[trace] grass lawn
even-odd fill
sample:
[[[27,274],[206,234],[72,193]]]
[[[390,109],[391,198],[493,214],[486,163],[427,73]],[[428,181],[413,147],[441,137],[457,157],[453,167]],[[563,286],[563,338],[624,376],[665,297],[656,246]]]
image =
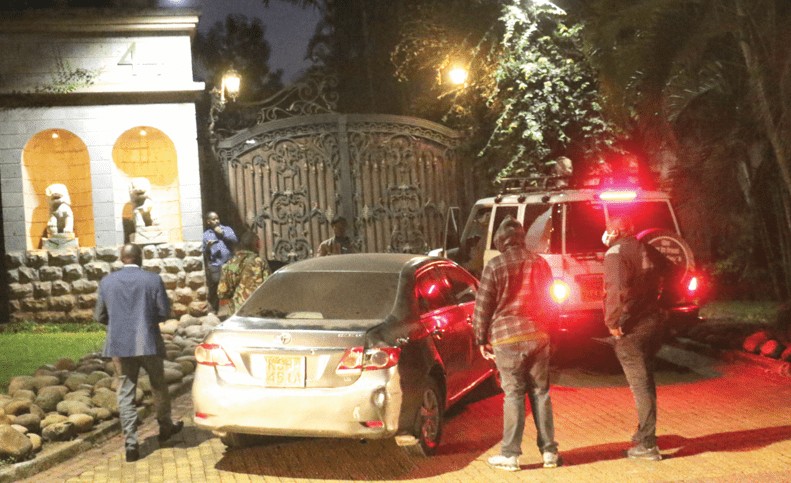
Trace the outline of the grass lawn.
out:
[[[73,332],[39,333],[22,332],[14,333],[0,332],[0,391],[5,392],[11,378],[20,375],[32,375],[35,370],[42,365],[55,363],[58,359],[67,357],[77,361],[88,353],[100,351],[105,337],[105,332]]]
[[[782,305],[781,303],[773,301],[714,301],[706,304],[701,307],[700,315],[705,319],[720,322],[731,322],[747,324],[764,325],[770,325],[775,323],[778,312]]]

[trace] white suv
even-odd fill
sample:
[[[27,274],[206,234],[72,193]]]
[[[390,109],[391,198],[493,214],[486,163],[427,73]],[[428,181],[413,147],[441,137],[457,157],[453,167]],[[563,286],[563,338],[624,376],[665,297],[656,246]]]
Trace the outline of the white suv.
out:
[[[632,214],[639,238],[651,243],[676,264],[679,274],[672,287],[665,289],[673,293],[664,298],[672,300],[669,309],[672,325],[696,322],[698,315],[698,278],[694,272],[693,254],[681,235],[674,211],[666,193],[621,184],[602,186],[597,183],[573,186],[565,179],[543,178],[526,180],[505,190],[503,194],[477,201],[471,211],[460,237],[453,236],[453,216],[449,216],[446,244],[452,238],[457,239],[456,248],[446,251],[447,255],[479,277],[485,263],[498,254],[493,242],[494,233],[504,218],[510,214],[525,226],[527,248],[540,254],[547,260],[553,272],[552,299],[559,304],[560,316],[552,330],[554,336],[585,336],[594,337],[607,334],[603,321],[603,262],[606,249],[601,240],[606,220],[615,213],[628,212]]]

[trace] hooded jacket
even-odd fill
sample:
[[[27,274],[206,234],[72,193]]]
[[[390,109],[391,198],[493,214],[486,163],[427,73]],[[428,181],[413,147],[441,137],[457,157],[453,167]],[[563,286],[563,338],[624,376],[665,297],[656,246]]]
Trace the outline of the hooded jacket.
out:
[[[479,345],[490,344],[495,345],[512,343],[546,336],[545,325],[553,315],[554,307],[549,298],[549,288],[552,279],[550,267],[542,257],[527,250],[525,244],[525,233],[521,224],[509,215],[503,221],[493,237],[495,245],[501,253],[487,263],[483,271],[477,297],[473,319],[476,341]]]

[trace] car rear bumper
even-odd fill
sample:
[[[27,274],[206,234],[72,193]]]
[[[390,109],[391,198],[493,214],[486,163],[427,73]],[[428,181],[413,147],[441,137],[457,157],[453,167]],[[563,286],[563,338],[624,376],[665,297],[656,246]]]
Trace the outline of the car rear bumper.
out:
[[[192,391],[195,413],[194,421],[198,427],[220,433],[229,432],[266,435],[324,437],[344,437],[374,439],[390,437],[396,435],[402,400],[401,387],[397,369],[363,372],[357,381],[348,386],[329,388],[274,388],[257,385],[228,384],[218,377],[214,367],[198,365]],[[382,421],[382,427],[368,427],[364,423]]]

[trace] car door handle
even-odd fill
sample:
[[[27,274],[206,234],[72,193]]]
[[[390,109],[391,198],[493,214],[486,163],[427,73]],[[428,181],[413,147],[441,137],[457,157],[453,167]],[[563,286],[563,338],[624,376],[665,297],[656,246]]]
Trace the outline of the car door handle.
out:
[[[466,322],[471,326],[473,325],[473,320],[472,316],[468,315],[466,318]]]
[[[438,340],[441,340],[443,335],[443,333],[445,332],[438,328],[435,328],[431,333],[432,336]]]

